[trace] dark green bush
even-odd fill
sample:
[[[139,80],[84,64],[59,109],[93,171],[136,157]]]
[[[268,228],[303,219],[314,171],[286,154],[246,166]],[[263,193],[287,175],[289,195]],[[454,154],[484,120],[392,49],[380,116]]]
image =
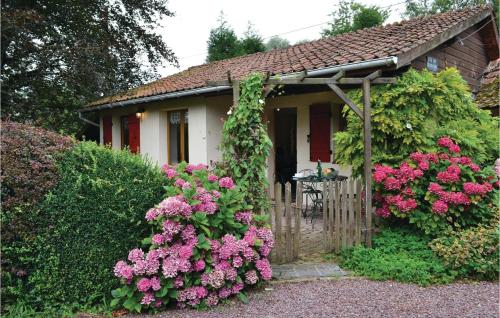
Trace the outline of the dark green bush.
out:
[[[41,308],[90,304],[102,300],[117,283],[112,271],[116,260],[125,257],[124,253],[138,244],[137,238],[148,234],[144,214],[149,209],[162,199],[164,179],[160,169],[125,151],[114,151],[89,142],[84,142],[79,144],[58,163],[61,177],[59,183],[46,195],[45,200],[41,203],[39,216],[36,220],[38,226],[41,230],[35,242],[33,262],[34,270],[29,276],[26,299],[27,303],[36,308]]]
[[[362,275],[375,280],[393,280],[408,283],[414,283],[425,286],[430,284],[443,283],[448,283],[453,281],[454,277],[446,268],[441,260],[435,255],[428,245],[430,239],[426,237],[406,229],[383,229],[380,233],[375,236],[373,240],[373,248],[369,249],[362,246],[356,247],[343,251],[341,264],[344,268],[352,270],[357,274]]]
[[[30,245],[37,235],[38,227],[34,221],[35,217],[39,212],[38,203],[43,199],[45,194],[57,184],[59,177],[57,166],[57,160],[73,147],[74,143],[72,139],[44,129],[9,121],[1,121],[1,127],[1,221],[2,245],[1,247],[2,283],[1,293],[3,305],[11,303],[24,293],[23,287],[27,278],[27,273],[32,270],[30,261],[31,253]]]

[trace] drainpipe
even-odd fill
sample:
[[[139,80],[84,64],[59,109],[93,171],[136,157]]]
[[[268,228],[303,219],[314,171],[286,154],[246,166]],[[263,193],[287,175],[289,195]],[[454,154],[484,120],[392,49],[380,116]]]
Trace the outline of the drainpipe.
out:
[[[397,65],[398,58],[394,56],[389,57],[376,59],[366,61],[350,63],[324,68],[313,70],[307,71],[307,77],[315,77],[334,74],[340,71],[348,71],[366,69],[379,67],[383,67],[393,65]],[[303,72],[296,72],[298,73],[287,74],[279,77],[281,78],[295,77]]]
[[[83,117],[82,114],[82,112],[78,112],[79,114],[79,119],[83,121],[88,124],[98,127],[100,127],[100,125],[99,124],[92,121]]]

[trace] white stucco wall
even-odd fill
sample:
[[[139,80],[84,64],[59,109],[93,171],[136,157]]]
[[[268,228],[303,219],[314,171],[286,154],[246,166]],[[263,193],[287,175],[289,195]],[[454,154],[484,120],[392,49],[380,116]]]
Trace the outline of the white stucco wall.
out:
[[[113,114],[113,148],[117,149],[121,147],[120,117],[134,112],[141,107],[145,109],[141,123],[141,154],[150,158],[155,162],[161,165],[168,162],[167,136],[168,120],[167,111],[186,109],[189,113],[189,162],[209,164],[221,160],[221,154],[219,148],[222,136],[223,121],[232,102],[232,96],[226,96],[182,98],[122,109],[109,110],[101,113],[101,143],[102,141],[102,115]],[[274,109],[291,107],[297,109],[297,171],[305,169],[315,169],[317,163],[309,161],[310,155],[307,137],[310,131],[309,122],[309,105],[320,103],[331,103],[331,136],[339,129],[340,101],[332,92],[322,92],[309,94],[282,96],[266,100],[266,106],[263,119],[268,125],[268,132],[273,143],[275,142],[274,133]],[[275,155],[273,147],[268,163],[267,173],[271,183],[275,180]],[[341,167],[330,162],[322,164],[328,167],[332,166],[342,174],[347,176],[351,175],[350,167]],[[332,139],[331,149],[335,153],[335,146]]]
[[[147,157],[160,166],[168,162],[167,136],[168,122],[168,111],[181,110],[188,110],[189,114],[188,139],[190,162],[208,164],[207,157],[207,115],[205,98],[200,97],[193,97],[139,105],[125,108],[120,108],[102,111],[100,115],[101,145],[103,141],[102,132],[102,116],[111,115],[113,124],[112,129],[112,145],[113,149],[121,149],[121,128],[120,117],[136,112],[139,109],[144,109],[140,124],[140,152],[142,156]]]

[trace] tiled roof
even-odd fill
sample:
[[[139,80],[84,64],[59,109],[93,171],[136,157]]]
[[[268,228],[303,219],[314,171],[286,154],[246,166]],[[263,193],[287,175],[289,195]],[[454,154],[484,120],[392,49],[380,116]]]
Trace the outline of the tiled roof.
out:
[[[500,88],[500,58],[496,60],[491,62],[485,70],[482,77],[481,82],[481,86],[476,96],[476,101],[480,108],[488,108],[499,107],[500,103],[500,98],[499,94]]]
[[[232,78],[239,79],[253,72],[269,72],[273,75],[290,73],[311,70],[386,57],[397,56],[418,47],[434,38],[455,25],[490,9],[486,7],[471,8],[403,21],[383,26],[370,28],[292,46],[287,48],[252,54],[214,62],[192,67],[186,70],[138,87],[121,94],[103,98],[91,103],[89,107],[150,96],[204,87],[207,81],[218,81],[227,79],[227,71],[231,71]]]

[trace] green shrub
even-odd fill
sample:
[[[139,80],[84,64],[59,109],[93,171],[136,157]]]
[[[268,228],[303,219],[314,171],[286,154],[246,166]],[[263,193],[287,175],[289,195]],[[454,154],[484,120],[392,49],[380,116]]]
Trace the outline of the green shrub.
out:
[[[352,270],[356,273],[375,280],[393,280],[408,283],[414,283],[425,286],[430,284],[443,283],[449,283],[455,278],[446,268],[442,261],[436,256],[428,246],[429,238],[424,236],[419,235],[406,229],[384,229],[374,237],[372,249],[359,246],[343,251],[341,264],[344,268]]]
[[[34,257],[34,272],[29,273],[27,303],[37,308],[58,307],[63,305],[69,307],[95,303],[96,300],[102,300],[117,283],[113,275],[113,266],[116,260],[125,256],[126,251],[137,244],[137,238],[148,234],[144,213],[162,199],[163,193],[164,177],[159,169],[137,156],[125,151],[114,151],[89,142],[84,142],[79,144],[58,163],[61,177],[59,183],[46,195],[45,200],[41,203],[39,216],[36,220],[37,226],[41,229],[37,239]]]
[[[444,260],[445,265],[451,269],[457,272],[460,277],[470,277],[482,279],[498,279],[500,270],[499,265],[500,249],[499,242],[500,228],[498,216],[489,225],[481,225],[465,230],[453,232],[449,235],[438,238],[432,241],[430,246],[435,253]]]
[[[10,304],[25,292],[23,288],[26,280],[26,275],[31,269],[30,264],[31,250],[29,246],[36,236],[38,228],[34,222],[34,218],[39,212],[37,205],[43,199],[45,194],[57,184],[59,177],[57,162],[74,143],[72,139],[43,129],[9,121],[2,121],[1,146],[1,221],[2,244],[1,248],[2,258],[2,287],[1,292],[3,305]]]
[[[498,155],[499,136],[498,131],[498,119],[491,116],[489,111],[479,109],[473,100],[468,86],[455,68],[449,68],[436,74],[426,71],[411,70],[403,74],[395,84],[373,87],[371,96],[372,110],[372,150],[374,163],[393,165],[402,161],[413,152],[436,152],[435,140],[443,136],[449,136],[459,144],[463,155],[471,157],[480,165],[492,164]],[[347,112],[347,129],[343,132],[336,133],[335,138],[337,162],[344,165],[352,165],[354,175],[360,175],[363,167],[363,146],[362,121],[346,107],[343,112]],[[350,98],[362,109],[362,94],[360,90],[350,91]]]

